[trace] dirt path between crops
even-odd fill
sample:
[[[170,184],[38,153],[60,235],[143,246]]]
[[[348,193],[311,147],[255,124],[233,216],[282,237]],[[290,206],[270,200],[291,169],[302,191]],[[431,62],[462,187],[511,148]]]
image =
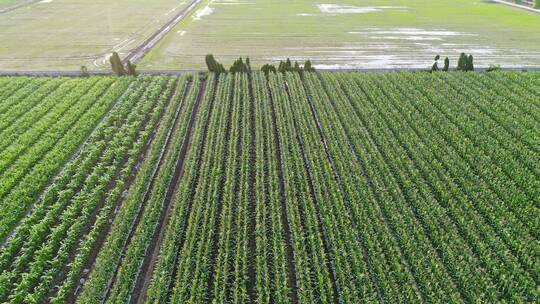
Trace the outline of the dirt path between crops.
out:
[[[201,82],[196,102],[192,111],[185,138],[182,144],[179,156],[173,177],[169,185],[166,195],[164,205],[165,212],[161,215],[156,232],[158,232],[153,238],[148,248],[140,271],[138,276],[130,302],[133,303],[144,303],[146,292],[150,284],[154,268],[158,258],[161,245],[165,236],[166,228],[171,216],[174,204],[171,203],[174,194],[177,190],[185,169],[185,160],[188,152],[191,146],[193,135],[193,131],[202,100],[205,94],[207,81],[205,80]]]
[[[175,25],[185,18],[196,6],[196,5],[203,0],[192,0],[191,3],[177,14],[169,21],[162,26],[155,32],[146,39],[137,47],[130,51],[123,60],[124,63],[129,60],[133,63],[137,63],[164,37],[173,29]]]

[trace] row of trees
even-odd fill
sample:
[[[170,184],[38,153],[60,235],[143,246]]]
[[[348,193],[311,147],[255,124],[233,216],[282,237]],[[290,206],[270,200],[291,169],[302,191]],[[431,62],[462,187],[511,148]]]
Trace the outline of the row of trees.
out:
[[[113,73],[118,76],[125,76],[127,75],[132,76],[136,76],[137,74],[136,69],[136,65],[132,64],[130,60],[129,59],[124,67],[124,65],[121,60],[120,57],[117,52],[113,52],[109,60],[110,61]]]
[[[459,71],[474,71],[474,59],[472,54],[466,55],[465,53],[461,53],[458,62],[456,70]],[[434,59],[434,63],[431,68],[431,72],[440,71],[448,72],[450,68],[450,61],[448,57],[445,58],[444,63],[442,70],[438,68],[438,62],[441,58],[440,55],[436,55]]]
[[[293,66],[293,62],[287,57],[286,61],[280,61],[277,70],[274,65],[266,64],[261,67],[261,71],[266,75],[270,73],[285,72],[297,72],[301,73],[306,72],[313,72],[315,71],[310,60],[306,61],[302,67],[296,60]],[[230,68],[229,72],[233,73],[248,72],[252,71],[249,57],[244,61],[242,57],[238,58]],[[218,62],[212,54],[208,54],[210,55],[206,55],[205,61],[209,72],[220,73],[226,72],[226,70],[222,64]]]

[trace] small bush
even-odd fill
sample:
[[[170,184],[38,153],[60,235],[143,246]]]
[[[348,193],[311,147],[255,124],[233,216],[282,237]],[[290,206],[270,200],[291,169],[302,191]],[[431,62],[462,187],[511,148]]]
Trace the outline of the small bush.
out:
[[[82,77],[89,77],[90,75],[86,66],[82,65],[84,66],[81,66],[80,71]]]

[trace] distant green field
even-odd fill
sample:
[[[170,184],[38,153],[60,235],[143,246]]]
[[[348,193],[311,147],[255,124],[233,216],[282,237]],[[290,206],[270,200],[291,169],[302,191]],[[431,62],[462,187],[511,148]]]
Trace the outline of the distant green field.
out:
[[[104,56],[115,50],[122,54],[133,48],[168,20],[188,2],[184,0],[91,0],[46,0],[34,2],[9,12],[0,14],[0,70],[78,70],[83,63],[91,69],[109,68]],[[23,2],[23,0],[0,0],[0,8]]]
[[[291,57],[302,60],[308,58],[319,64],[318,68],[355,68],[422,67],[431,64],[433,55],[449,56],[455,60],[461,51],[475,54],[478,65],[500,64],[504,66],[540,66],[540,15],[503,5],[474,0],[439,1],[425,0],[355,0],[301,0],[297,1],[275,0],[207,0],[194,12],[194,16],[183,21],[143,60],[141,67],[154,69],[169,68],[203,68],[204,53],[213,53],[227,64],[240,55],[250,55],[256,64]]]

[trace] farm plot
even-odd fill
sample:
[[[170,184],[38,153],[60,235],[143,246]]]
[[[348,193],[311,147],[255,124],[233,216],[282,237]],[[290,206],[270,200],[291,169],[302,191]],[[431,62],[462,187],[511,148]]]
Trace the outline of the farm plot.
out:
[[[18,198],[22,205],[6,204],[15,216],[2,216],[1,229],[4,242],[0,250],[0,301],[18,303],[231,303],[301,303],[422,302],[426,303],[535,302],[538,298],[539,271],[540,123],[540,73],[497,72],[484,74],[466,73],[321,73],[186,75],[180,77],[150,76],[131,78],[92,77],[87,79],[0,78],[0,93],[21,100],[0,102],[2,121],[6,121],[0,137],[3,172],[9,172],[19,160],[10,151],[42,160],[49,154],[31,153],[64,125],[99,107],[100,114],[81,133],[82,146],[63,152],[73,156],[55,166],[13,180],[36,195]],[[39,177],[43,182],[24,184],[25,179]],[[84,110],[87,101],[94,100],[90,109]],[[0,173],[2,183],[12,180]],[[59,100],[72,100],[71,107]],[[25,128],[10,128],[17,123]]]
[[[0,50],[0,70],[8,71],[19,70],[27,71],[46,70],[78,70],[83,64],[92,70],[109,68],[108,57],[113,50],[123,56],[137,46],[191,2],[187,0],[180,1],[172,0],[142,1],[117,0],[113,1],[55,0],[30,1],[26,0],[14,1],[6,0],[14,4],[25,4],[15,9],[2,12],[3,2],[0,0],[0,35],[2,39]]]
[[[488,1],[472,0],[443,1],[409,0],[404,1],[388,0],[374,0],[356,1],[344,0],[322,1],[305,0],[297,1],[233,0],[205,0],[190,18],[186,18],[159,43],[140,64],[143,69],[199,69],[204,67],[204,59],[200,52],[211,53],[226,64],[230,64],[239,56],[250,56],[256,66],[289,58],[301,61],[311,59],[319,69],[329,69],[430,67],[434,55],[449,56],[454,67],[460,52],[474,54],[478,67],[497,63],[506,66],[540,66],[540,31],[534,30],[540,26],[539,14]]]

